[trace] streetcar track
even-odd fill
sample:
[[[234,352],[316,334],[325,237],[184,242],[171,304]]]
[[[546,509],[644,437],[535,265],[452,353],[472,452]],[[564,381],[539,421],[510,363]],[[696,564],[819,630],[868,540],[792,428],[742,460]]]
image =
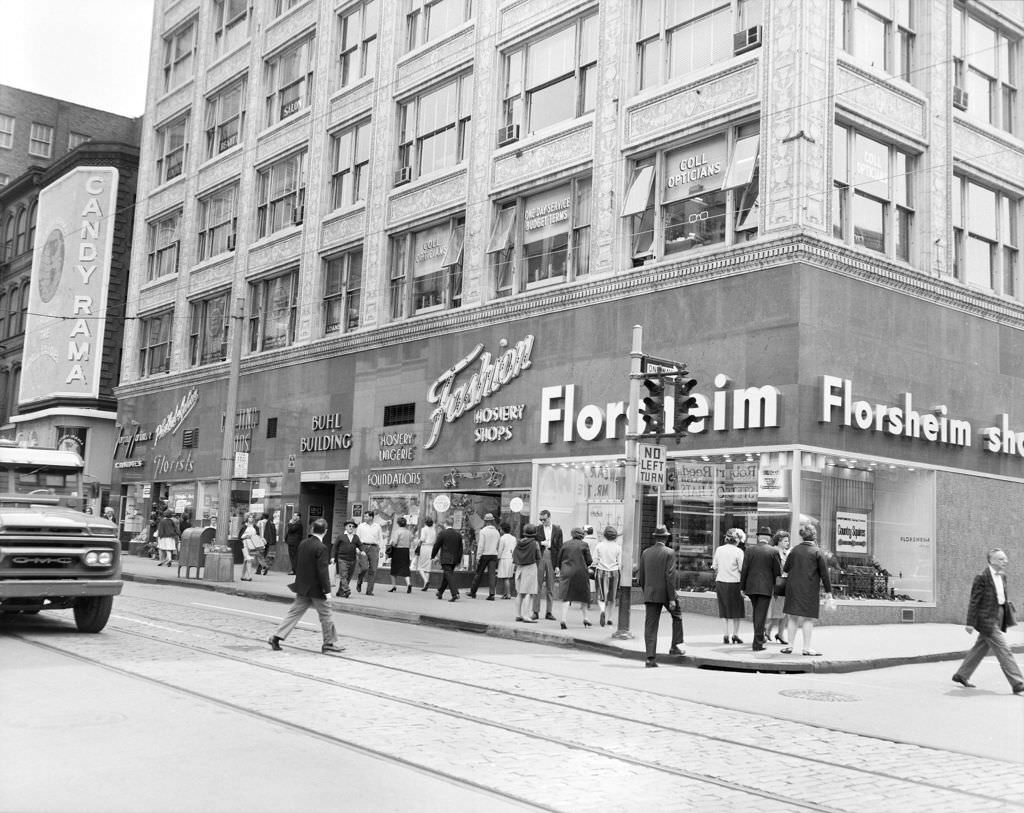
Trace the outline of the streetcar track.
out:
[[[417,678],[427,678],[476,690],[526,700],[576,712],[593,714],[603,719],[612,718],[625,723],[636,724],[638,720],[613,712],[603,711],[599,713],[548,697],[531,695],[525,698],[518,694],[501,688],[459,679],[451,676],[439,677],[394,664],[390,664],[345,653],[337,657],[367,666],[402,673]],[[913,784],[920,787],[946,792],[952,790],[948,785],[876,770],[851,763],[837,763],[821,757],[796,753],[760,743],[740,746],[754,748],[761,754],[799,760],[834,769],[838,767],[871,777]],[[674,727],[647,718],[642,724],[673,734],[681,734],[730,746],[737,746],[735,739],[681,727]],[[963,787],[954,787],[953,792],[987,801],[1005,803],[1024,808],[1024,804],[1004,797],[993,796]],[[734,713],[734,709],[713,704],[698,703],[657,692],[643,692],[648,696],[653,695],[687,705],[698,705]],[[413,648],[362,636],[338,633],[344,638],[378,646],[388,646],[398,650]],[[887,743],[895,741],[861,734],[854,734],[820,725],[814,727],[846,736]],[[423,701],[409,701],[401,697],[365,690],[374,695],[420,707]],[[589,680],[594,686],[641,694],[635,689]],[[586,750],[616,759],[622,759],[622,754],[586,746]],[[217,634],[228,636],[251,643],[254,639],[236,632],[217,630]],[[760,712],[741,712],[745,715],[773,722],[782,719]],[[210,632],[209,627],[175,619],[173,623],[189,628]],[[503,668],[551,677],[546,673],[535,669],[503,666]],[[714,780],[705,775],[693,772],[680,772],[680,775],[705,781]],[[924,746],[912,746],[943,756],[952,752]],[[667,768],[656,763],[642,761],[637,764],[663,771]],[[756,788],[744,786],[750,792],[776,799],[777,795],[765,793]],[[159,603],[170,607],[179,606],[173,603],[157,600],[149,603]],[[212,608],[230,614],[237,612],[232,608]],[[490,720],[473,718],[476,722],[495,724]],[[433,707],[441,713],[452,713],[443,707]],[[734,788],[733,784],[717,782],[725,787]],[[132,611],[148,619],[153,618],[138,611]],[[317,632],[313,625],[306,624],[308,630]],[[463,660],[478,660],[464,655]],[[974,755],[962,755],[978,760]],[[534,733],[516,729],[521,733]],[[438,657],[453,657],[446,654]],[[808,725],[801,722],[793,725]],[[564,745],[560,740],[551,740]],[[817,805],[814,809],[824,809]]]
[[[308,680],[359,693],[382,700],[407,705],[421,711],[426,705],[437,714],[471,723],[544,740],[556,746],[591,753],[619,762],[701,783],[713,784],[730,791],[739,792],[799,808],[818,810],[835,810],[839,809],[824,807],[817,801],[811,802],[783,794],[720,779],[703,772],[682,769],[593,746],[573,742],[455,709],[428,703],[422,699],[410,700],[402,696],[342,683],[332,678],[319,676],[229,653],[199,643],[174,641],[118,626],[120,633],[150,641],[163,646],[173,646],[240,663],[247,666],[279,672],[300,680]],[[751,748],[763,757],[767,753],[793,760],[814,763],[832,769],[853,771],[866,777],[881,778],[889,782],[902,783],[945,793],[1003,804],[1014,804],[1010,800],[960,788],[951,788],[911,777],[898,776],[853,765],[842,765],[812,756],[797,754],[776,749],[767,749],[721,737],[661,724],[647,720],[640,721],[618,715],[618,721],[632,725],[643,725],[658,729],[667,734],[681,734],[722,744],[732,748]],[[452,677],[440,677],[404,667],[346,654],[340,658],[373,670],[381,669],[403,674],[418,680],[442,681],[447,685],[462,686],[484,694],[502,695],[516,700],[532,702],[585,715],[590,714],[606,719],[617,716],[592,711],[546,697],[526,696],[489,685],[485,686]],[[190,630],[198,630],[205,634],[241,640],[251,645],[254,639],[250,636],[177,619],[170,622],[179,628],[171,631],[186,636]],[[385,648],[391,648],[402,654],[404,650],[421,651],[406,645],[397,645],[353,635],[343,637]],[[206,606],[210,612],[239,618],[231,608],[219,608]],[[334,737],[328,738],[365,750],[376,755],[377,751]],[[144,619],[165,621],[135,610],[131,613]],[[505,667],[511,671],[532,673],[536,670]],[[172,602],[158,601],[154,603],[181,608]],[[694,702],[670,698],[676,702],[690,704]],[[501,794],[520,802],[519,796]],[[771,720],[775,719],[764,715],[748,714]],[[611,685],[590,682],[599,687],[607,687]],[[945,753],[934,749],[926,749],[939,754]],[[268,719],[279,720],[269,715],[262,715]],[[464,782],[468,780],[445,774]],[[441,658],[455,657],[447,655],[436,655]],[[125,617],[128,622],[137,620]],[[529,801],[532,806],[538,803]],[[846,735],[860,737],[864,735]]]

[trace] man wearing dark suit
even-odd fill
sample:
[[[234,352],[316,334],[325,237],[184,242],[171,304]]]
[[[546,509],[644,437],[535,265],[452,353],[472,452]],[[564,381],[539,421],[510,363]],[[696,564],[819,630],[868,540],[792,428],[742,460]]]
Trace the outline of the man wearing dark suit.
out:
[[[431,558],[438,558],[442,568],[443,575],[437,595],[437,599],[442,599],[446,586],[449,590],[451,595],[450,601],[454,602],[459,599],[459,594],[454,582],[454,570],[461,562],[463,554],[462,535],[452,527],[452,519],[445,519],[443,530],[438,534],[432,550]]]
[[[657,639],[662,607],[666,608],[672,619],[672,641],[669,651],[670,655],[684,655],[679,646],[684,640],[681,612],[676,595],[676,555],[674,550],[667,548],[665,542],[671,536],[664,525],[658,525],[653,535],[654,544],[644,550],[639,559],[638,582],[643,591],[645,607],[645,622],[646,668],[657,667],[656,658]]]
[[[355,576],[357,556],[357,551],[362,547],[359,537],[355,534],[356,525],[355,521],[351,519],[345,522],[343,533],[336,538],[332,550],[331,555],[335,563],[339,579],[337,597],[349,598],[351,594],[350,581]]]
[[[537,538],[541,551],[541,556],[538,562],[538,590],[534,597],[532,619],[538,621],[542,592],[546,599],[546,620],[556,620],[552,612],[555,572],[553,563],[558,560],[559,553],[563,543],[563,534],[560,526],[551,524],[550,513],[547,509],[539,512],[539,524],[537,528]]]
[[[337,635],[326,596],[330,594],[329,551],[323,540],[327,530],[327,522],[319,517],[310,525],[311,535],[301,542],[298,548],[295,563],[296,580],[290,587],[297,595],[276,632],[268,641],[273,650],[281,650],[280,642],[287,637],[310,606],[315,609],[320,619],[323,638],[322,653],[341,652],[344,648],[336,644]]]
[[[967,632],[978,631],[978,638],[951,679],[968,689],[975,686],[968,680],[989,650],[993,651],[1014,694],[1024,695],[1024,676],[1011,651],[1005,635],[1006,628],[1017,624],[1007,595],[1005,574],[1008,558],[1002,549],[994,549],[988,553],[989,568],[974,578],[969,603],[966,625]]]
[[[751,600],[753,612],[754,638],[752,647],[753,651],[765,650],[765,623],[773,592],[776,578],[781,575],[780,559],[775,549],[770,546],[771,532],[766,526],[758,530],[756,545],[746,547],[741,571],[740,588]]]

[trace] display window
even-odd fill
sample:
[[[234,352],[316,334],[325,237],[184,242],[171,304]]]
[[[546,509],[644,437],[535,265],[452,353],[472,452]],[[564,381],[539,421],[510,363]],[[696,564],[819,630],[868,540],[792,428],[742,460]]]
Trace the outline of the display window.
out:
[[[566,538],[572,527],[593,526],[598,534],[603,527],[611,526],[622,532],[624,521],[625,467],[621,460],[598,459],[584,461],[576,460],[538,463],[534,477],[536,514],[543,509],[550,512],[553,524],[561,525]]]

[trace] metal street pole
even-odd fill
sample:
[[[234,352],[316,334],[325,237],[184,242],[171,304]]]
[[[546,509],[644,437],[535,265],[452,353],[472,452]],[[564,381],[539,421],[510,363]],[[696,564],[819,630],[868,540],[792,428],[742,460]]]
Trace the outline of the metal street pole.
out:
[[[637,437],[641,430],[639,411],[643,328],[639,325],[634,325],[632,331],[632,346],[630,356],[630,373],[628,419],[629,424],[625,444],[624,523],[618,606],[618,626],[612,637],[619,639],[633,638],[630,629],[630,617],[634,552],[640,529],[639,492],[637,481]]]
[[[231,349],[222,444],[218,510],[215,543],[205,558],[204,580],[226,582],[234,582],[234,557],[228,542],[230,515],[231,485],[234,473],[235,432],[244,316],[244,297],[235,297],[231,315]]]

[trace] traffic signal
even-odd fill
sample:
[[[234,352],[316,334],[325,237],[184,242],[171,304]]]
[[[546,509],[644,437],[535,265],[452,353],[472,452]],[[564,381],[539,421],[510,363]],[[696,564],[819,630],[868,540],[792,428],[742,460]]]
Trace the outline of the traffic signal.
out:
[[[696,379],[690,378],[687,370],[681,368],[674,380],[674,395],[673,428],[675,434],[680,435],[687,433],[689,425],[699,419],[694,415],[690,414],[692,409],[697,405],[697,399],[690,393],[697,383]]]
[[[665,434],[665,410],[664,403],[665,387],[662,379],[655,377],[648,377],[643,380],[642,384],[649,394],[641,399],[640,408],[640,413],[643,423],[641,434]]]

